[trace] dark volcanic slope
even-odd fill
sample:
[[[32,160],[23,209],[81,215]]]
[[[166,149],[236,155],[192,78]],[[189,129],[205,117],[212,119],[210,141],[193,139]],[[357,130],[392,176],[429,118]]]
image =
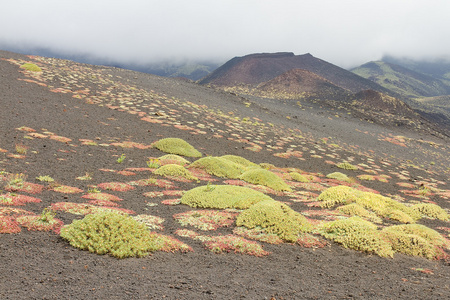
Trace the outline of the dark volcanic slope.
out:
[[[329,93],[344,92],[344,90],[322,77],[309,71],[300,69],[292,69],[258,86],[258,90],[267,92],[271,91],[291,93],[315,93],[320,92]]]
[[[19,55],[0,51],[0,189],[1,231],[20,216],[39,214],[45,209],[63,203],[99,209],[105,207],[127,209],[131,216],[143,215],[164,222],[154,229],[158,234],[175,238],[193,248],[191,252],[157,252],[147,257],[120,260],[106,255],[98,255],[76,249],[52,231],[44,232],[20,227],[20,233],[0,233],[0,299],[327,299],[447,299],[450,293],[448,260],[433,260],[396,253],[391,259],[344,248],[329,240],[323,248],[309,244],[270,244],[257,240],[239,239],[234,225],[206,231],[194,226],[184,226],[174,218],[175,214],[201,210],[176,203],[182,193],[200,185],[243,185],[260,190],[318,223],[347,217],[333,208],[325,209],[317,206],[317,196],[325,189],[338,184],[376,192],[409,205],[419,202],[433,202],[448,210],[450,203],[448,139],[440,139],[396,128],[384,128],[355,118],[347,112],[312,103],[303,103],[303,109],[293,109],[295,100],[280,106],[278,100],[264,99],[258,103],[196,84],[129,71],[74,63],[69,61]],[[179,137],[189,142],[206,156],[238,155],[257,163],[263,163],[292,187],[292,192],[278,192],[241,181],[213,176],[197,171],[198,182],[158,176],[145,162],[166,154],[149,146],[153,141],[169,137]],[[179,229],[188,229],[204,238],[231,237],[237,244],[227,241],[217,246],[227,252],[216,254],[206,249],[206,243],[180,233]],[[16,189],[14,193],[23,197],[24,203],[15,203],[5,195],[9,176],[22,173],[26,177],[23,188]],[[436,230],[444,237],[450,233],[449,222],[423,218],[417,221]],[[66,224],[84,217],[74,210],[57,210],[56,217]],[[233,253],[236,248],[250,245],[263,247],[263,257]],[[94,195],[94,188],[120,199],[105,201],[85,199]],[[339,182],[324,175],[337,171],[347,174],[351,182]],[[19,67],[26,62],[37,64],[44,71],[36,73],[25,71]],[[303,174],[311,182],[305,183],[292,181],[289,173],[294,170]],[[336,166],[345,161],[357,166],[357,170],[344,170]],[[54,183],[39,181],[36,177],[46,175],[55,178]],[[382,227],[397,224],[394,220],[383,219]],[[123,162],[116,161],[123,155]]]
[[[268,81],[292,69],[303,69],[316,74],[326,79],[335,85],[350,91],[355,92],[368,89],[372,89],[385,92],[389,92],[386,89],[373,82],[332,64],[312,56],[311,54],[295,55],[292,53],[281,53],[265,54],[253,54],[241,57],[236,57],[232,59],[201,80],[199,84],[210,84],[218,86],[233,86],[242,84],[255,85]]]
[[[418,114],[411,109],[408,105],[396,98],[386,95],[382,93],[371,90],[366,90],[355,94],[357,105],[363,106],[371,111],[380,111],[393,114],[400,115],[411,118],[417,118]]]

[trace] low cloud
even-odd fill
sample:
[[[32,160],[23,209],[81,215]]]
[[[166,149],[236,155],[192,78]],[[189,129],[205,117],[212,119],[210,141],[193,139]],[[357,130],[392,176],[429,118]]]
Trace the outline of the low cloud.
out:
[[[337,1],[333,0],[305,1],[270,0],[226,1],[162,1],[134,0],[126,1],[84,0],[72,1],[50,0],[33,1],[15,0],[1,4],[3,13],[0,22],[0,49],[28,51],[35,49],[43,49],[69,56],[84,55],[93,59],[115,62],[142,64],[165,60],[199,60],[223,62],[233,57],[258,52],[270,52],[287,51],[299,54],[308,53],[343,67],[351,67],[389,55],[419,59],[450,58],[450,20],[448,16],[450,1],[383,0],[375,1]]]

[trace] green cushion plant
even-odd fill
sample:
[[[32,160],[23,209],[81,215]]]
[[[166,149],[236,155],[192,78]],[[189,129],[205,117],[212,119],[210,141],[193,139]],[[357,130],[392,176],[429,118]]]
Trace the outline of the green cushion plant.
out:
[[[347,162],[342,162],[344,163],[340,163],[336,165],[339,169],[340,168],[347,170],[357,170],[358,168],[358,167],[351,164]]]
[[[241,165],[244,167],[255,167],[259,168],[260,166],[240,156],[232,155],[225,155],[220,157],[229,160],[233,162]]]
[[[387,227],[382,230],[382,233],[387,240],[391,243],[393,249],[397,252],[415,256],[422,256],[429,259],[435,259],[446,256],[442,248],[449,248],[450,246],[448,241],[436,231],[423,225],[417,224],[407,224],[405,225],[398,225]]]
[[[203,155],[191,145],[182,139],[178,138],[165,138],[158,141],[154,142],[151,146],[163,152],[180,155],[188,157],[200,157]]]
[[[450,217],[448,213],[438,205],[430,203],[420,203],[413,206],[411,208],[415,210],[426,216],[434,219],[438,219],[444,221],[449,221]]]
[[[246,169],[245,167],[240,164],[234,162],[224,158],[220,157],[206,157],[197,160],[190,165],[189,164],[189,168],[196,168],[201,169],[207,172],[207,173],[218,177],[234,179],[238,178]]]
[[[345,214],[352,216],[358,216],[368,220],[375,223],[382,223],[382,220],[374,213],[367,210],[358,204],[356,203],[352,203],[350,204],[338,207],[337,210]]]
[[[322,202],[321,206],[328,208],[332,207],[337,204],[345,204],[356,203],[368,210],[372,211],[381,217],[388,218],[404,223],[413,223],[420,218],[420,213],[412,208],[394,200],[375,193],[361,191],[345,186],[336,186],[327,189],[321,193],[317,199]]]
[[[182,166],[175,164],[168,164],[160,167],[154,171],[154,174],[162,176],[166,176],[179,177],[185,178],[189,180],[197,180],[198,178],[194,176],[186,169]]]
[[[301,173],[295,172],[290,172],[289,175],[290,175],[292,180],[293,180],[298,182],[307,183],[311,181],[305,176],[300,174]]]
[[[260,227],[264,229],[267,233],[276,234],[282,239],[289,242],[296,242],[302,232],[303,233],[308,232],[312,230],[312,226],[303,215],[293,210],[285,204],[274,200],[265,200],[257,203],[251,206],[239,215],[236,221],[236,226],[244,226],[251,229],[253,228]]]
[[[35,72],[42,72],[42,69],[38,66],[34,64],[30,63],[25,63],[20,66],[20,68],[30,71]]]
[[[350,179],[347,175],[340,172],[334,172],[327,175],[325,176],[330,179],[335,179],[341,181],[349,182],[350,180]]]
[[[287,184],[278,176],[272,172],[268,170],[262,169],[250,169],[242,174],[239,178],[240,179],[250,183],[266,186],[274,190],[279,191],[292,191],[288,184]]]
[[[265,200],[272,200],[272,198],[258,191],[246,187],[227,185],[208,185],[206,186],[202,186],[191,189],[184,194],[181,199],[181,203],[192,207],[224,209],[228,208],[245,209],[258,202]]]
[[[112,212],[106,212],[105,213],[91,214],[87,215],[83,219],[74,221],[70,224],[63,227],[60,234],[62,238],[68,240],[71,245],[77,248],[102,255],[108,253],[113,256],[118,258],[133,257],[139,257],[147,255],[149,252],[158,250],[158,247],[151,238],[150,233],[145,224],[138,222],[128,215],[124,215]]]
[[[184,166],[190,163],[189,161],[181,156],[174,154],[167,154],[158,158],[158,161],[162,164],[176,164]]]
[[[377,229],[376,225],[359,217],[356,216],[346,219],[329,222],[323,225],[319,232],[325,237],[343,245],[344,247],[352,249],[371,253],[375,253],[383,257],[392,257],[394,253],[390,245],[383,237]]]

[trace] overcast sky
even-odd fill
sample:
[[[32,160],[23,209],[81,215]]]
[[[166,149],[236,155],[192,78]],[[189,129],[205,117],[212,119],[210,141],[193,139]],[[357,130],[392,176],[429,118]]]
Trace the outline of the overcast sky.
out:
[[[19,49],[23,52],[35,48],[48,48],[63,55],[86,54],[102,59],[127,63],[146,63],[164,59],[171,60],[194,59],[225,61],[234,57],[252,53],[288,51],[297,54],[310,53],[317,57],[346,68],[379,59],[386,54],[418,59],[450,58],[450,0],[444,0],[290,0],[125,0],[121,1],[106,0],[1,0],[0,33],[0,50]]]

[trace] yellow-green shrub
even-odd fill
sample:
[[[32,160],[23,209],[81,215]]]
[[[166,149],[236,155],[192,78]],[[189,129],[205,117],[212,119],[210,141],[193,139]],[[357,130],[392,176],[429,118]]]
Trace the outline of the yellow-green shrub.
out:
[[[347,175],[340,172],[334,172],[327,175],[325,176],[330,179],[335,179],[341,181],[346,181],[346,182],[350,181],[349,177]]]
[[[260,192],[245,187],[228,185],[209,185],[197,187],[186,192],[181,199],[181,203],[192,207],[224,209],[228,208],[245,209],[258,202],[265,200],[272,200],[272,198]]]
[[[264,169],[268,170],[276,168],[275,165],[268,163],[260,163],[259,166]]]
[[[38,66],[34,64],[30,63],[26,63],[22,65],[21,64],[20,68],[30,71],[35,72],[42,72],[42,69]]]
[[[374,213],[367,210],[358,204],[356,203],[353,203],[339,207],[336,209],[343,213],[352,216],[358,216],[368,220],[375,223],[382,223],[382,220]]]
[[[107,253],[118,258],[132,257],[134,256],[139,257],[147,255],[151,251],[158,250],[157,246],[152,243],[150,232],[143,223],[138,222],[129,216],[111,212],[104,212],[106,213],[90,214],[80,220],[75,220],[70,224],[63,227],[60,234],[64,239],[68,240],[71,245],[77,248],[102,255]]]
[[[165,138],[158,141],[154,142],[151,146],[163,152],[180,155],[188,157],[200,157],[203,155],[191,145],[182,139],[178,138]]]
[[[236,179],[245,171],[245,167],[241,165],[224,158],[218,157],[206,157],[198,160],[192,163],[188,168],[197,168],[205,170],[209,174],[220,177],[225,178]]]
[[[293,210],[285,204],[274,200],[265,200],[257,203],[251,206],[239,215],[236,221],[236,226],[244,226],[251,229],[257,227],[264,228],[267,233],[277,234],[282,239],[289,242],[296,242],[302,232],[308,232],[312,230],[312,226],[304,216]]]
[[[300,174],[296,172],[290,172],[289,175],[290,175],[292,180],[299,182],[306,183],[310,182],[310,180],[303,175]]]
[[[429,259],[438,258],[444,254],[442,248],[447,248],[450,246],[447,240],[444,238],[436,231],[423,225],[417,224],[409,224],[405,225],[399,225],[387,227],[382,230],[382,233],[387,240],[391,243],[393,249],[397,252],[417,256],[422,256]]]
[[[435,204],[429,203],[421,203],[413,206],[412,205],[412,209],[413,209],[428,217],[441,220],[444,221],[449,221],[449,214],[443,209],[439,206]]]
[[[240,156],[232,155],[225,155],[220,157],[229,160],[233,162],[241,165],[244,167],[259,167],[258,165]]]
[[[393,209],[394,210],[389,210],[385,211],[384,216],[392,220],[395,220],[400,222],[401,223],[410,224],[415,223],[415,220],[409,215],[404,212],[399,210]]]
[[[339,169],[340,168],[347,170],[356,170],[359,168],[347,162],[342,162],[344,163],[340,163],[336,165]]]
[[[336,186],[327,189],[321,193],[317,199],[324,202],[320,206],[329,208],[337,204],[345,204],[356,203],[365,208],[374,212],[381,217],[385,217],[405,223],[413,223],[420,218],[420,213],[412,208],[394,200],[375,193],[361,191],[345,186]]]
[[[392,257],[394,253],[389,243],[383,239],[383,237],[377,229],[376,225],[368,221],[362,219],[359,217],[355,216],[351,218],[329,222],[323,225],[320,232],[324,237],[332,240],[343,245],[344,247],[352,249],[371,253],[375,253],[383,257]]]
[[[357,203],[364,207],[373,211],[378,215],[382,217],[387,217],[391,219],[396,220],[403,223],[413,223],[421,217],[419,213],[410,207],[408,207],[403,204],[392,199],[378,194],[368,192],[364,192],[356,191],[359,195],[356,199],[356,203]]]
[[[166,164],[168,164],[164,162],[169,162],[172,164],[178,164],[183,166],[189,164],[190,162],[181,156],[174,154],[167,154],[158,158],[158,159],[161,163]]]
[[[191,180],[197,180],[198,178],[194,176],[186,169],[182,166],[175,164],[168,164],[160,167],[154,171],[154,174],[162,176],[167,176],[182,177]]]
[[[272,172],[264,169],[250,169],[242,174],[239,178],[240,179],[250,183],[266,186],[273,189],[277,191],[292,191],[288,184],[287,184],[279,177]]]
[[[350,187],[346,186],[335,186],[327,189],[322,192],[317,199],[318,201],[322,201],[321,207],[329,208],[337,204],[345,204],[350,203],[355,201],[357,196],[354,189]]]

